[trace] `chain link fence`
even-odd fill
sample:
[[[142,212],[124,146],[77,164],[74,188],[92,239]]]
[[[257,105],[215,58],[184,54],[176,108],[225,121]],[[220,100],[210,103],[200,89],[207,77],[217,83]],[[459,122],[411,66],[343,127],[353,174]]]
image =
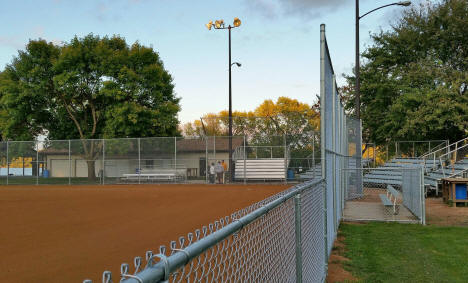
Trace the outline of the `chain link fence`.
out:
[[[423,168],[419,166],[414,167],[404,166],[391,169],[374,169],[370,171],[366,169],[343,169],[343,171],[348,183],[345,194],[346,200],[343,215],[344,219],[348,221],[390,221],[416,223],[425,224],[425,208],[424,179]],[[362,190],[357,190],[355,184],[358,175],[363,175],[363,185]]]
[[[327,268],[325,213],[325,181],[317,180],[305,182],[207,225],[172,242],[167,246],[160,246],[158,254],[146,251],[146,264],[143,263],[142,257],[134,257],[134,267],[131,271],[128,263],[122,263],[120,279],[113,279],[109,270],[103,273],[102,282],[106,283],[118,281],[127,283],[168,282],[324,282]],[[85,279],[83,283],[91,283],[91,279]]]
[[[313,132],[295,136],[291,135],[255,137],[245,136],[228,137],[224,136],[208,137],[165,137],[80,140],[10,141],[0,142],[0,184],[105,184],[128,183],[134,184],[149,183],[210,183],[219,182],[223,183],[234,182],[301,182],[320,176],[320,134]],[[232,140],[232,158],[230,162],[229,144]],[[221,178],[218,178],[218,162],[221,167]]]
[[[362,168],[362,156],[361,121],[346,115],[336,83],[336,77],[334,72],[325,34],[325,26],[321,25],[321,87],[320,96],[321,118],[321,154],[324,158],[321,163],[322,171],[327,182],[327,195],[326,199],[327,219],[326,218],[328,251],[331,251],[342,215],[344,204],[344,199],[345,189],[348,185],[348,180],[343,174],[343,169],[348,168]],[[357,174],[353,184],[357,190],[362,190],[362,175]]]

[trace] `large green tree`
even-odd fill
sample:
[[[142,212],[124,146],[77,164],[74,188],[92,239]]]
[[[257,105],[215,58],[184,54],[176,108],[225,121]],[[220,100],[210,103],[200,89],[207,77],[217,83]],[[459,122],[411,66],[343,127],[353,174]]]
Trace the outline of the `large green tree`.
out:
[[[159,55],[151,48],[143,46],[137,42],[130,46],[119,36],[101,38],[91,34],[82,38],[75,37],[68,43],[57,45],[41,40],[31,40],[24,51],[20,52],[0,75],[0,126],[3,138],[29,140],[42,134],[51,139],[81,139],[79,152],[88,162],[88,177],[95,178],[94,160],[99,156],[102,146],[100,141],[86,141],[92,139],[123,137],[171,136],[177,135],[179,100],[175,95],[171,76],[164,67]]]
[[[392,26],[391,30],[372,35],[373,43],[362,55],[364,60],[361,72],[361,107],[364,132],[363,135],[369,140],[382,144],[390,140],[413,140],[444,139],[457,140],[467,135],[468,121],[468,2],[464,0],[446,0],[439,3],[428,2],[404,12],[398,22]],[[347,76],[348,85],[342,89],[347,102],[347,108],[351,113],[354,108],[354,88],[355,76]]]

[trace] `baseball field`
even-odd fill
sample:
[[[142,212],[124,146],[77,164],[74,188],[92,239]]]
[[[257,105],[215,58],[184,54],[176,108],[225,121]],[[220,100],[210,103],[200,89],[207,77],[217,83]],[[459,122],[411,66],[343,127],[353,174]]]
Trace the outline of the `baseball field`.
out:
[[[81,282],[85,279],[91,279],[95,282],[100,282],[103,270],[112,270],[115,283],[122,262],[126,262],[131,265],[135,256],[143,256],[147,250],[158,251],[160,245],[165,245],[183,235],[211,222],[285,189],[291,185],[107,185],[103,186],[0,186],[0,269],[2,282]]]

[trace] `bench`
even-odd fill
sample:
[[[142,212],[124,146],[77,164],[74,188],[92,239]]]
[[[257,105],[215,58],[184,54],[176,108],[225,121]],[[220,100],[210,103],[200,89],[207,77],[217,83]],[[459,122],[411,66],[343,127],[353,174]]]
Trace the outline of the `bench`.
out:
[[[382,202],[385,207],[387,213],[390,214],[397,215],[399,212],[399,204],[397,201],[402,198],[401,197],[401,193],[398,192],[393,186],[389,185],[387,187],[387,193],[385,194],[379,194],[379,196]]]
[[[142,169],[140,173],[124,174],[122,176],[121,181],[129,183],[137,181],[140,182],[146,182],[151,183],[149,182],[164,181],[184,181],[186,178],[186,168],[179,168],[175,169],[169,168],[160,168],[158,169]]]
[[[177,177],[175,173],[165,173],[161,174],[153,173],[143,173],[139,174],[123,174],[122,181],[126,181],[128,182],[132,181],[149,182],[158,180],[163,181],[172,181],[176,179]]]

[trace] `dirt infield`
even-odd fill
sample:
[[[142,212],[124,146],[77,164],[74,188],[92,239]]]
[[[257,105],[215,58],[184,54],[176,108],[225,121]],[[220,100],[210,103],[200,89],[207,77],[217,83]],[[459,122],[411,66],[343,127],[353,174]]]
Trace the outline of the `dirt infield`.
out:
[[[103,270],[112,270],[114,282],[118,282],[120,264],[127,261],[132,267],[133,257],[138,255],[143,257],[146,250],[158,251],[160,244],[164,244],[213,221],[285,189],[291,185],[120,185],[114,186],[22,186],[0,187],[0,266],[1,282],[81,282],[87,278],[99,283]]]

